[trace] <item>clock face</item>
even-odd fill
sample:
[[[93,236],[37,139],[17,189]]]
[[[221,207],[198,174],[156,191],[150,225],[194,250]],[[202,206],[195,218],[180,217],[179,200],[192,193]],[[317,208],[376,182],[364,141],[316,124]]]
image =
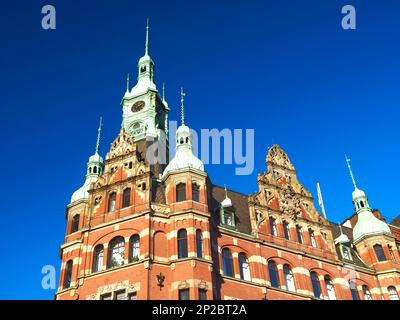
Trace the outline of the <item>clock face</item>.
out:
[[[131,109],[133,113],[134,112],[137,112],[143,109],[145,105],[145,102],[143,101],[138,101],[134,103]]]

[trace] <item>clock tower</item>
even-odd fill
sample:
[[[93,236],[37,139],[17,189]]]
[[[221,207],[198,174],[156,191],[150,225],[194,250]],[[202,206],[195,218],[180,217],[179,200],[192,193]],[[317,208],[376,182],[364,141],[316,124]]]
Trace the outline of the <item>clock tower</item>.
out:
[[[169,109],[168,105],[165,101],[165,99],[160,97],[154,82],[154,63],[148,53],[149,35],[149,25],[147,19],[146,33],[145,52],[144,56],[139,59],[138,64],[138,75],[136,84],[131,90],[129,86],[129,75],[128,75],[126,92],[122,100],[123,118],[122,127],[129,135],[133,137],[135,142],[143,140],[153,141],[161,139],[167,144],[166,134],[168,130],[168,124],[167,120]]]

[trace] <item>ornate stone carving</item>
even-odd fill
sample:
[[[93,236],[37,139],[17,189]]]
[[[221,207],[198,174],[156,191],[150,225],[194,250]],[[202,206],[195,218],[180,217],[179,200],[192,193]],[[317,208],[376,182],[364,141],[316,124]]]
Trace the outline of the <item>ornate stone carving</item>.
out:
[[[262,222],[266,220],[265,214],[263,214],[261,210],[257,209],[254,211],[256,212],[256,216],[257,228],[259,229]]]
[[[107,154],[106,159],[112,159],[129,153],[133,150],[135,149],[133,138],[127,134],[126,133],[124,129],[122,129],[119,134],[118,136],[111,145],[111,148],[109,153]]]
[[[271,163],[278,166],[292,170],[295,170],[286,153],[281,149],[279,145],[275,144],[268,151],[267,158],[266,156],[266,161],[267,163]]]
[[[279,203],[279,207],[282,212],[290,216],[291,216],[295,221],[300,214],[301,216],[301,196],[295,192],[290,188],[286,189],[280,189],[279,192],[279,197],[278,199]]]

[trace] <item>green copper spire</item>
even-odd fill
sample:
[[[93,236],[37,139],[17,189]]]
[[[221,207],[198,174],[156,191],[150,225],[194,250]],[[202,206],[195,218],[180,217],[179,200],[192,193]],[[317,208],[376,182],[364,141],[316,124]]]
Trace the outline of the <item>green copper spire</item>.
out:
[[[181,89],[181,93],[180,91],[181,97],[181,120],[183,126],[184,124],[184,98],[186,94],[186,92],[185,94],[182,87]]]
[[[350,174],[352,181],[353,184],[355,189],[357,189],[356,181],[355,180],[351,167],[350,163],[350,159],[346,157],[348,156],[346,154],[345,157],[347,164]]]
[[[95,153],[97,154],[99,150],[100,139],[102,127],[102,117],[100,117],[100,121],[99,125],[97,138],[96,147]]]
[[[148,55],[148,51],[149,37],[149,18],[147,18],[146,33],[145,51],[145,55]]]

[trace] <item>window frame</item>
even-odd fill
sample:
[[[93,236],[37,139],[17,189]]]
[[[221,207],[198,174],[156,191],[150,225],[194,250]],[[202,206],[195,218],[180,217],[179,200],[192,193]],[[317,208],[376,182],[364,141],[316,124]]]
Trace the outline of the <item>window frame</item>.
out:
[[[66,263],[64,274],[63,287],[63,289],[68,289],[71,287],[72,281],[73,262],[73,260],[68,260]]]
[[[202,230],[198,229],[196,231],[196,254],[197,258],[204,258],[203,238],[203,234]]]
[[[181,182],[176,185],[176,202],[183,202],[187,200],[186,191],[186,183]]]
[[[78,231],[79,231],[80,218],[80,214],[75,214],[72,218],[71,224],[71,228],[70,233],[74,233]]]
[[[267,264],[268,271],[270,283],[270,286],[274,288],[280,288],[280,285],[279,274],[276,262],[273,260],[269,260]],[[272,276],[273,274],[273,278]]]
[[[140,260],[140,236],[139,234],[135,234],[131,236],[129,240],[129,262],[136,262]]]
[[[93,261],[92,272],[98,272],[102,271],[102,269],[104,261],[104,246],[101,244],[99,244],[95,246],[93,253]],[[101,264],[100,262],[101,260]]]
[[[123,190],[122,203],[122,208],[126,208],[130,206],[131,206],[131,188],[126,188]]]
[[[181,259],[188,258],[188,243],[187,230],[185,229],[179,229],[177,233],[177,241],[178,255],[178,259]]]
[[[115,191],[111,191],[108,196],[107,211],[108,213],[112,213],[116,211],[116,193]]]
[[[378,262],[383,262],[387,261],[387,258],[382,245],[378,243],[373,246],[373,247],[377,261]]]
[[[322,292],[319,276],[316,271],[312,271],[311,273],[310,271],[310,276],[313,292],[314,297],[320,299],[322,298]]]
[[[199,202],[200,202],[200,186],[196,183],[192,183],[192,201]]]
[[[250,264],[247,257],[245,253],[241,252],[238,256],[239,267],[240,275],[240,279],[246,281],[251,281],[252,277],[251,278],[251,273]],[[247,270],[247,271],[244,270],[248,269]]]
[[[231,252],[229,248],[223,248],[221,252],[222,264],[223,275],[226,276],[230,277],[234,277],[233,257]]]
[[[108,254],[107,269],[123,266],[125,263],[125,254],[126,256],[125,247],[125,239],[121,236],[117,236],[112,239],[109,244],[108,248]],[[116,255],[120,255],[120,259],[122,256],[122,262],[118,262],[116,258],[115,259]],[[113,258],[114,260],[116,262],[113,262]]]
[[[294,292],[296,292],[296,287],[294,275],[292,270],[288,264],[285,264],[283,267],[284,278],[287,291]]]

